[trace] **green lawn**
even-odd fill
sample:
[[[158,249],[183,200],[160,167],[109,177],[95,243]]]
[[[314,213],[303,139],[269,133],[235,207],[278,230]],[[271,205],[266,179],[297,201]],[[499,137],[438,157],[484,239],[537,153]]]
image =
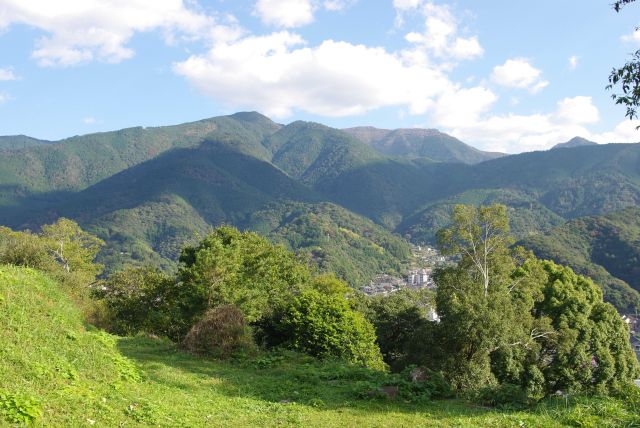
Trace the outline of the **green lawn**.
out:
[[[640,426],[640,400],[637,396],[626,401],[601,398],[560,399],[544,403],[528,411],[511,412],[483,408],[462,400],[442,400],[416,404],[394,401],[361,398],[378,374],[334,362],[322,362],[294,353],[266,354],[223,362],[198,358],[180,352],[168,341],[148,337],[120,338],[83,326],[79,314],[53,281],[32,270],[0,266],[0,426],[21,413],[39,413],[35,426],[213,426],[217,427],[274,426],[328,427],[335,426],[372,427],[419,427],[517,426],[537,427],[569,425],[591,427]]]

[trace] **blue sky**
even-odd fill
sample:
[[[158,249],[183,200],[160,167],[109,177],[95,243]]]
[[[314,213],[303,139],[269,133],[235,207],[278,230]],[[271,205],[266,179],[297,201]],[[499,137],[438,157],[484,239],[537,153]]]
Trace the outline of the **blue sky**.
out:
[[[608,0],[541,0],[533,2],[459,0],[454,2],[417,0],[56,0],[0,0],[0,135],[24,134],[49,139],[136,126],[170,125],[245,110],[257,110],[284,124],[301,118],[339,127],[370,125],[387,128],[410,127],[439,128],[481,149],[514,152],[544,149],[578,135],[603,143],[640,141],[636,123],[624,119],[624,109],[613,104],[605,87],[611,67],[624,63],[630,53],[640,48],[640,34],[634,33],[640,17],[640,5],[632,4],[616,15]]]

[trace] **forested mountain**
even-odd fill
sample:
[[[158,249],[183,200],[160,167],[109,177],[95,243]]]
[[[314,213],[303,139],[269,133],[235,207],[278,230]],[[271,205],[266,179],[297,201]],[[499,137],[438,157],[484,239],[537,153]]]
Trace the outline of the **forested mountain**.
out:
[[[109,267],[148,262],[171,268],[183,243],[221,223],[257,230],[310,256],[323,268],[335,270],[354,284],[376,271],[397,271],[408,249],[392,232],[416,242],[432,241],[436,230],[446,225],[453,206],[458,203],[487,204],[497,202],[507,205],[515,233],[520,239],[547,231],[575,217],[604,214],[640,204],[640,145],[592,145],[500,157],[479,162],[495,155],[480,152],[438,131],[359,128],[344,131],[309,122],[295,122],[284,127],[257,113],[240,113],[175,126],[151,128],[136,128],[69,138],[65,140],[4,150],[0,159],[0,225],[35,228],[60,216],[71,217],[109,243],[100,258]]]
[[[575,137],[570,140],[564,143],[559,143],[552,147],[552,149],[565,148],[581,147],[582,146],[596,145],[597,143],[593,142],[581,137]]]
[[[484,152],[474,148],[451,136],[434,129],[403,129],[389,130],[370,127],[345,128],[344,131],[380,152],[389,156],[405,158],[427,158],[434,161],[443,162],[459,162],[469,164],[473,164],[505,156],[501,153]]]
[[[17,150],[44,144],[50,143],[49,141],[37,139],[23,135],[18,135],[14,136],[0,136],[0,151],[7,150]]]
[[[640,208],[633,207],[603,216],[584,217],[572,220],[561,226],[552,229],[548,233],[529,237],[519,243],[532,250],[538,257],[551,260],[570,266],[577,272],[591,277],[599,284],[604,287],[606,296],[619,308],[625,308],[629,311],[640,305],[640,246]]]

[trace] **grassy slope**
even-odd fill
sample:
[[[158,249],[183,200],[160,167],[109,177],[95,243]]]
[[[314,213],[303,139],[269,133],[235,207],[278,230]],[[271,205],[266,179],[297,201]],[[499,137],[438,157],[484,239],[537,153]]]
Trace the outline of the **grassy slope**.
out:
[[[473,406],[461,400],[438,401],[422,404],[360,400],[354,394],[366,386],[367,372],[329,362],[320,363],[306,357],[291,355],[258,368],[254,361],[214,362],[179,353],[172,344],[163,340],[146,338],[120,338],[83,327],[79,314],[53,282],[37,272],[28,269],[0,266],[0,388],[0,393],[31,397],[36,400],[43,413],[37,424],[43,426],[282,426],[386,426],[559,426],[567,423],[576,426],[619,426],[640,422],[634,407],[640,403],[624,403],[614,400],[592,399],[566,403],[548,403],[530,412],[501,412]]]

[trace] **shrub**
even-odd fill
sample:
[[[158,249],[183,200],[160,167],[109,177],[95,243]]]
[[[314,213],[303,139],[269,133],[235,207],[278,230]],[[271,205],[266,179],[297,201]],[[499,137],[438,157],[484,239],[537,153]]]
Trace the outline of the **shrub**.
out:
[[[219,358],[226,358],[238,352],[253,350],[254,345],[250,329],[246,323],[242,312],[236,307],[232,305],[223,305],[207,311],[202,319],[193,326],[183,341],[184,348],[191,352],[196,354],[213,356]]]
[[[321,358],[337,358],[376,369],[384,369],[385,365],[376,342],[374,327],[365,319],[363,315],[351,309],[348,301],[342,296],[338,294],[325,294],[313,289],[307,289],[300,293],[282,312],[280,319],[275,320],[276,329],[284,339],[285,346]]]
[[[193,324],[193,312],[189,306],[181,304],[184,300],[184,288],[178,286],[172,278],[154,268],[146,267],[127,267],[123,270],[110,275],[108,279],[96,286],[92,295],[104,303],[112,319],[110,325],[113,332],[122,335],[133,335],[143,332],[170,337],[174,340],[180,340]]]
[[[532,404],[525,390],[521,387],[517,385],[506,383],[504,383],[497,386],[486,387],[479,390],[476,397],[476,401],[483,405],[505,409],[522,409],[527,407]]]

